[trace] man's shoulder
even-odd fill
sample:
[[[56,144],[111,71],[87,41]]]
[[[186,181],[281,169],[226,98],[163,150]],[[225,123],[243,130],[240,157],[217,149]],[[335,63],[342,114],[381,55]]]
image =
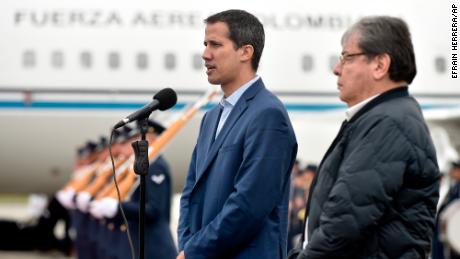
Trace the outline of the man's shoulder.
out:
[[[428,128],[421,112],[420,107],[415,99],[409,96],[396,98],[380,103],[365,113],[359,118],[356,121],[354,129],[358,135],[360,132],[365,133],[371,130],[376,130],[385,134],[395,134],[399,133],[404,135],[409,142],[413,144],[418,143],[422,139],[426,140],[429,136]]]
[[[262,111],[268,109],[272,109],[281,111],[285,111],[285,107],[279,98],[269,90],[265,88],[263,88],[255,95],[254,100],[254,104]]]
[[[413,98],[409,96],[401,97],[388,100],[380,103],[371,108],[370,110],[363,114],[361,121],[369,121],[382,120],[380,121],[395,123],[403,127],[415,121],[422,122],[424,121],[418,102]]]
[[[158,156],[155,161],[149,165],[149,171],[152,171],[164,173],[169,175],[169,166],[166,160],[161,156]]]
[[[267,129],[275,129],[280,130],[292,136],[293,142],[296,142],[295,137],[294,131],[288,114],[284,105],[273,93],[266,89],[262,89],[252,101],[249,105],[247,114],[246,119],[252,127]]]

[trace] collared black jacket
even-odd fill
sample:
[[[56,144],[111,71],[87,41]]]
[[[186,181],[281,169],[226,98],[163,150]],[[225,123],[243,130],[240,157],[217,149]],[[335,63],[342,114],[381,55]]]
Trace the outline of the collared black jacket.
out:
[[[365,105],[349,122],[344,125],[323,159],[318,173],[313,183],[308,204],[308,246],[298,255],[297,259],[334,258],[428,258],[435,219],[439,185],[439,172],[437,164],[435,150],[419,106],[415,99],[409,96],[407,87],[399,87],[382,94]]]

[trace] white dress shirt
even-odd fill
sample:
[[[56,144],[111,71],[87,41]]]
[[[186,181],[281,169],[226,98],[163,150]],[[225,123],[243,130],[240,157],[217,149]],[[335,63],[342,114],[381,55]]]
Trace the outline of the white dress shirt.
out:
[[[221,114],[217,129],[216,131],[215,138],[216,139],[221,130],[225,123],[229,115],[240,98],[249,87],[256,81],[261,77],[256,75],[255,78],[254,78],[243,85],[239,88],[227,98],[222,98],[219,104],[223,110]]]

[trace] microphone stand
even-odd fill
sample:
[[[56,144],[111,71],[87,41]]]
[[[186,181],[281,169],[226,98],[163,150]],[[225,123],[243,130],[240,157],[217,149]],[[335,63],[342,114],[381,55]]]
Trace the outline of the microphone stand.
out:
[[[149,167],[148,152],[148,142],[146,139],[147,125],[147,118],[139,120],[139,124],[141,135],[141,140],[139,141],[132,142],[132,146],[135,154],[134,169],[135,173],[140,176],[140,189],[139,212],[139,259],[144,259],[144,240],[145,218],[145,194],[146,184],[145,179],[148,172]]]

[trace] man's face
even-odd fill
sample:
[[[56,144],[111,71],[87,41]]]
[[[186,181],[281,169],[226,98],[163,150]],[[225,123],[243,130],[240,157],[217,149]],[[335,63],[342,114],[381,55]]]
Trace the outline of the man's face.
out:
[[[207,70],[208,79],[209,83],[224,85],[229,84],[236,80],[239,74],[240,64],[240,49],[235,50],[235,45],[229,38],[230,35],[227,24],[222,22],[218,22],[206,25],[204,42],[205,48],[201,57],[204,59]]]
[[[367,59],[363,52],[358,46],[360,35],[358,32],[354,32],[344,43],[342,53],[343,59],[336,64],[334,68],[334,73],[338,78],[337,83],[340,94],[340,99],[350,107],[372,96],[371,92],[372,82],[372,62]]]
[[[455,167],[451,169],[450,174],[451,178],[455,181],[460,181],[460,168],[456,167]]]
[[[134,152],[131,144],[132,142],[138,140],[137,138],[133,137],[122,143],[121,143],[119,151],[119,154],[127,158]]]
[[[147,141],[148,141],[150,147],[156,140],[158,135],[156,133],[150,132],[146,134]]]
[[[115,157],[119,155],[120,154],[120,150],[121,144],[117,142],[116,142],[112,144],[112,155]]]

